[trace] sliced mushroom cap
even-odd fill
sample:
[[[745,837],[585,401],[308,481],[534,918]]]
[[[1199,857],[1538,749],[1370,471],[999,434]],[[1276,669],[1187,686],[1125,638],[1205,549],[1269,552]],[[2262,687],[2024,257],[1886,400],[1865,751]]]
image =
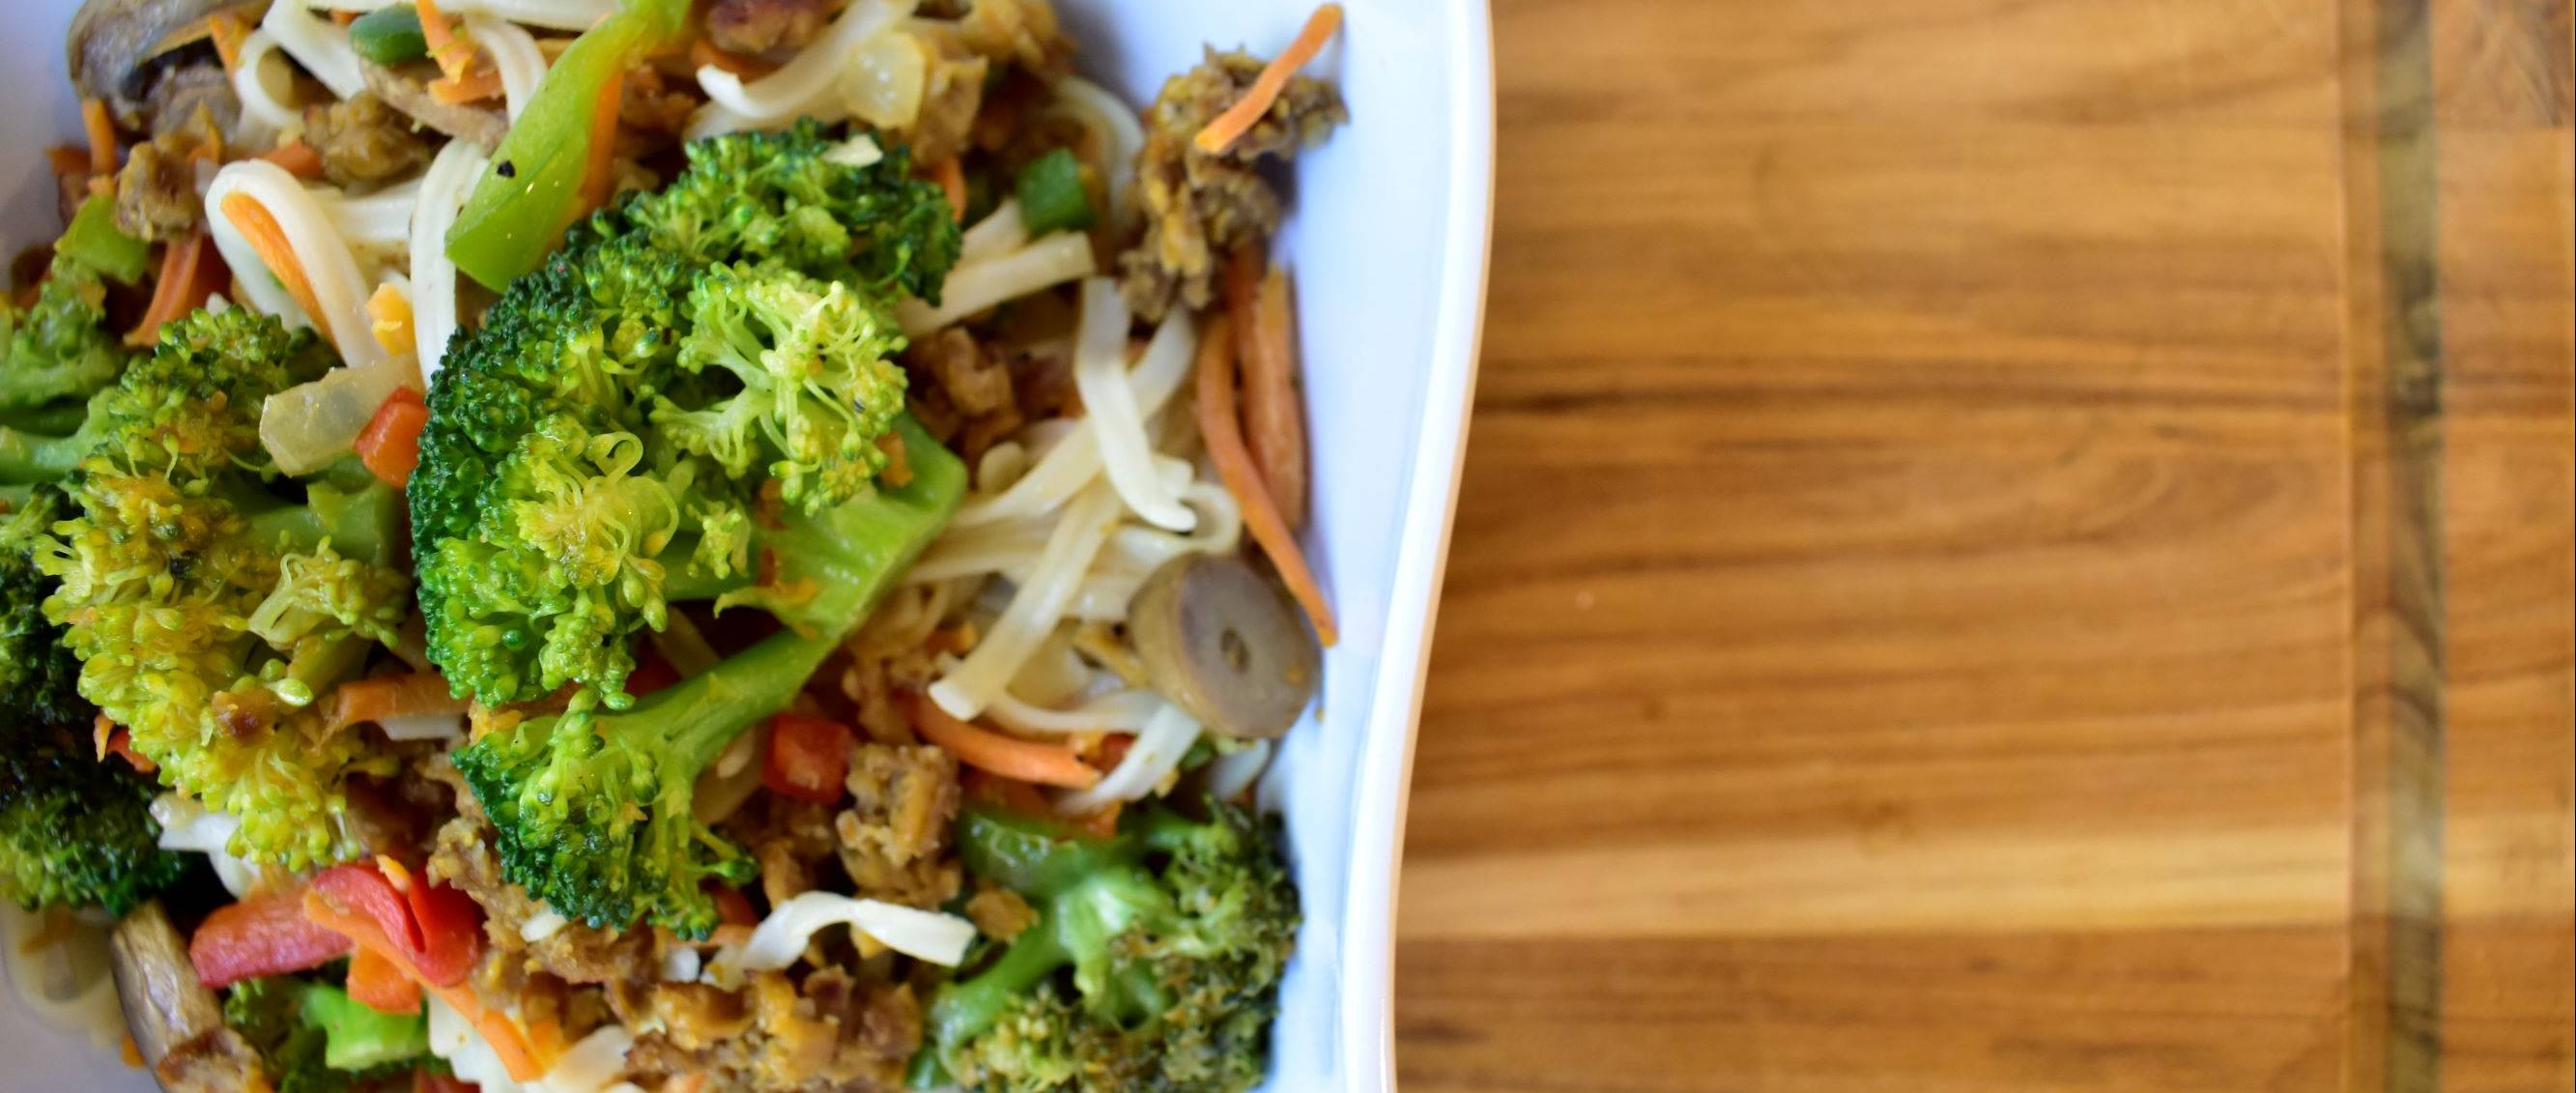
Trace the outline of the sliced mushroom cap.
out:
[[[148,130],[154,83],[186,53],[185,67],[213,66],[211,51],[204,48],[209,16],[225,9],[239,9],[251,24],[266,6],[264,0],[87,0],[74,15],[66,37],[66,60],[70,76],[82,96],[104,99],[120,124],[135,131]]]
[[[467,104],[440,103],[428,90],[427,80],[436,70],[422,62],[409,62],[399,67],[389,67],[369,61],[360,62],[367,88],[384,102],[421,125],[455,139],[472,142],[489,152],[496,148],[508,129],[508,121],[501,110]]]
[[[1295,603],[1278,584],[1238,556],[1193,554],[1170,561],[1148,578],[1133,601],[1127,626],[1153,687],[1198,719],[1208,731],[1236,739],[1270,739],[1284,734],[1315,695],[1320,676],[1321,648]]]
[[[142,1058],[166,1090],[176,1093],[234,1093],[262,1087],[256,1055],[239,1035],[227,1027],[214,993],[199,982],[182,938],[159,902],[145,903],[120,919],[110,938],[114,978],[129,1031]]]

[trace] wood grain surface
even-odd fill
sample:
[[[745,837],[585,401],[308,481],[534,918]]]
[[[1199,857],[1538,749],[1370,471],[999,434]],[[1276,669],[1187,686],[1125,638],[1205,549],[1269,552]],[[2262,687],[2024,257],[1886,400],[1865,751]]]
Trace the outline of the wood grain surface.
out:
[[[2576,273],[2571,273],[2571,20],[2564,0],[1496,0],[1499,190],[1483,369],[1414,779],[1398,934],[1398,1072],[1407,1091],[1928,1090],[2557,1090],[2576,1086],[2576,846],[2570,717],[2576,717]]]

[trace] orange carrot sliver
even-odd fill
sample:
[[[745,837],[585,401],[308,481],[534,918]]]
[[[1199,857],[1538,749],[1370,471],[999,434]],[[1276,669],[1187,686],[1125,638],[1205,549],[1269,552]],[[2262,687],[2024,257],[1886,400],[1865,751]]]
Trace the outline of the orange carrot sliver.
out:
[[[300,179],[310,181],[324,177],[323,162],[317,150],[300,139],[289,141],[261,154],[259,158],[278,166]]]
[[[574,210],[575,219],[605,204],[613,194],[615,141],[623,98],[624,73],[620,73],[604,82],[594,103],[579,202]]]
[[[410,302],[402,289],[389,282],[380,285],[365,303],[365,310],[371,321],[371,333],[390,355],[414,351],[415,345],[414,317]]]
[[[210,17],[208,29],[222,67],[228,75],[238,70],[241,46],[249,33],[242,23],[229,11],[217,13]]]
[[[925,176],[940,186],[952,210],[953,217],[962,223],[966,210],[968,199],[967,187],[959,160],[953,156],[924,167]]]
[[[50,147],[47,152],[50,168],[57,177],[68,177],[88,172],[90,165],[89,153],[84,147],[65,144]]]
[[[137,326],[124,336],[127,347],[147,348],[156,342],[161,327],[198,309],[216,289],[216,278],[210,275],[222,266],[207,234],[201,228],[182,240],[166,245],[154,285],[154,292]]]
[[[474,57],[472,47],[440,10],[434,0],[413,0],[429,54],[446,77],[455,78],[470,70]]]
[[[488,1006],[465,982],[445,987],[429,982],[372,920],[335,906],[318,891],[308,890],[303,899],[303,914],[309,921],[349,938],[360,950],[373,950],[430,993],[434,994],[474,1025],[516,1081],[532,1082],[549,1070],[551,1060],[541,1060],[517,1024],[506,1013]]]
[[[378,722],[391,717],[437,714],[463,714],[467,708],[467,701],[453,696],[448,683],[436,673],[424,672],[407,675],[374,677],[346,683],[333,691],[327,724],[332,731],[362,722]]]
[[[1306,432],[1298,390],[1286,274],[1268,267],[1255,247],[1236,253],[1223,273],[1227,312],[1234,327],[1242,385],[1241,418],[1246,444],[1284,522],[1293,531],[1305,526],[1308,467]]]
[[[329,318],[320,307],[304,269],[273,215],[251,195],[237,191],[226,195],[220,210],[315,324],[321,328],[327,340],[330,336]]]
[[[1266,65],[1243,96],[1212,120],[1193,137],[1196,146],[1202,153],[1219,154],[1250,130],[1272,106],[1298,68],[1314,58],[1337,30],[1343,14],[1339,3],[1325,3],[1314,12],[1292,43]]]
[[[374,949],[361,946],[352,951],[346,979],[347,990],[353,999],[380,1012],[400,1014],[417,1012],[421,1004],[422,992],[419,982],[404,972],[400,966]]]
[[[453,105],[500,97],[504,92],[504,85],[497,70],[481,69],[459,76],[443,76],[430,82],[426,87],[433,100],[442,104]]]
[[[84,98],[81,103],[81,111],[88,145],[89,165],[94,181],[98,178],[112,176],[117,170],[116,158],[117,148],[113,123],[106,104],[98,98]]]
[[[1266,489],[1240,434],[1236,413],[1233,341],[1228,317],[1217,316],[1202,335],[1197,362],[1197,416],[1204,444],[1224,484],[1241,509],[1245,526],[1273,563],[1291,594],[1308,614],[1323,645],[1332,646],[1337,642],[1337,629],[1330,608],[1295,538]]]
[[[998,775],[1030,783],[1085,789],[1101,780],[1101,772],[1085,764],[1069,750],[1010,737],[955,718],[923,696],[909,695],[901,696],[909,720],[924,738],[956,755],[961,763]]]

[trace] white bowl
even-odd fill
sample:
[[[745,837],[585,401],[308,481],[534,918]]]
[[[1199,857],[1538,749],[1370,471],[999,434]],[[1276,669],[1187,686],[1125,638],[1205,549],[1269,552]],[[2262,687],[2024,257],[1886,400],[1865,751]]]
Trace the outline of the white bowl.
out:
[[[1338,41],[1311,69],[1339,81],[1354,120],[1299,160],[1282,258],[1294,270],[1305,385],[1316,454],[1313,548],[1342,625],[1342,642],[1328,653],[1321,715],[1292,731],[1262,792],[1284,814],[1307,918],[1275,1031],[1273,1089],[1379,1091],[1395,1087],[1391,1011],[1392,922],[1413,736],[1465,435],[1485,282],[1493,145],[1490,29],[1482,0],[1344,0],[1348,15]],[[1305,1],[1058,0],[1090,74],[1133,102],[1147,102],[1164,77],[1197,63],[1203,42],[1268,54],[1286,43],[1310,9]],[[79,134],[77,101],[65,75],[61,34],[78,0],[19,0],[9,13],[0,58],[18,85],[0,106],[0,234],[9,254],[58,230],[44,147]],[[9,1059],[9,1089],[150,1090],[152,1082],[72,1035],[43,1027],[19,1009],[13,993],[0,997],[0,1055]]]

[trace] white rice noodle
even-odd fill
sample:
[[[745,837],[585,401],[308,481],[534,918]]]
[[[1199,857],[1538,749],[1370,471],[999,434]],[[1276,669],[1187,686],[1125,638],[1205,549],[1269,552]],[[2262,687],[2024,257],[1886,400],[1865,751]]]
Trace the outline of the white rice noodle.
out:
[[[1124,229],[1136,210],[1133,194],[1136,162],[1146,139],[1136,110],[1100,85],[1079,77],[1068,77],[1055,84],[1056,100],[1042,113],[1068,116],[1100,136],[1113,229]]]
[[[1023,699],[1043,705],[1057,705],[1079,698],[1092,682],[1092,671],[1074,647],[1072,626],[1059,624],[1026,661],[1005,687],[1004,695]]]
[[[409,246],[411,224],[421,191],[421,182],[415,180],[362,196],[352,197],[337,189],[325,186],[308,187],[306,191],[346,242],[353,247]]]
[[[978,716],[1051,632],[1061,618],[1113,526],[1118,506],[1116,494],[1100,485],[1077,495],[1053,530],[1027,580],[1014,593],[1007,609],[959,665],[930,686],[929,694],[948,714],[965,720]]]
[[[853,0],[824,32],[781,69],[750,83],[714,65],[700,66],[696,76],[709,101],[690,121],[687,133],[689,140],[739,128],[767,128],[784,124],[802,115],[836,121],[845,111],[837,91],[837,79],[850,55],[870,37],[894,27],[911,14],[915,0]]]
[[[915,339],[1007,301],[1096,273],[1097,267],[1087,234],[1058,231],[1010,253],[953,268],[942,285],[940,305],[934,307],[918,299],[906,298],[898,304],[898,318],[904,334]]]
[[[465,19],[468,34],[492,59],[503,85],[506,117],[514,123],[519,118],[548,70],[548,63],[533,37],[522,27],[505,19],[478,13]]]
[[[766,745],[767,733],[747,730],[739,735],[698,778],[693,791],[693,816],[698,822],[712,826],[730,817],[761,789],[762,752]]]
[[[1067,609],[1068,616],[1081,621],[1122,622],[1135,593],[1157,568],[1184,553],[1228,554],[1238,547],[1243,526],[1240,510],[1220,484],[1198,479],[1181,491],[1184,502],[1200,516],[1199,526],[1186,536],[1141,525],[1125,524],[1116,529],[1082,579]],[[971,528],[943,537],[906,576],[907,582],[924,583],[990,574],[1025,583],[1036,564],[1053,521],[1023,520]],[[1187,466],[1158,456],[1157,468],[1165,472]]]
[[[441,0],[440,9],[449,15],[485,15],[520,24],[554,30],[581,31],[589,28],[614,10],[617,0]],[[409,6],[413,0],[320,0],[312,5],[328,10],[363,12],[396,5]]]
[[[260,27],[273,35],[279,45],[339,99],[348,99],[366,89],[361,62],[350,41],[348,29],[315,15],[301,0],[283,0],[272,4]]]
[[[1070,815],[1094,812],[1113,802],[1140,800],[1166,787],[1181,761],[1201,733],[1201,725],[1177,706],[1166,703],[1149,717],[1119,765],[1093,786],[1059,795],[1055,802],[1059,812]]]
[[[1031,734],[1068,734],[1098,732],[1140,732],[1155,713],[1167,705],[1159,696],[1140,688],[1113,692],[1065,709],[1038,706],[1007,693],[997,696],[986,712],[993,721],[1012,731]]]
[[[561,1053],[546,1074],[531,1082],[519,1083],[510,1077],[506,1066],[474,1025],[431,991],[426,994],[429,1051],[449,1063],[457,1078],[477,1085],[483,1093],[614,1093],[636,1038],[633,1032],[620,1024],[604,1024]]]
[[[551,907],[540,904],[539,909],[522,923],[520,930],[523,941],[533,944],[554,936],[570,924],[570,919]]]
[[[968,528],[999,521],[1024,518],[1052,511],[1097,476],[1102,467],[1095,413],[1086,415],[1000,496],[972,498],[962,505],[952,521],[952,528]],[[1126,376],[1137,411],[1148,418],[1160,412],[1188,374],[1193,346],[1163,339],[1158,335]],[[1031,427],[1032,434],[1047,423]]]
[[[706,968],[705,980],[731,990],[746,972],[783,969],[802,956],[814,934],[832,925],[845,925],[892,950],[950,968],[961,962],[976,932],[972,923],[958,916],[927,911],[871,899],[862,899],[822,892],[805,892],[775,907],[742,944],[721,947]]]
[[[1021,249],[1030,238],[1016,198],[1002,200],[985,218],[966,230],[961,237],[959,264],[969,264],[983,259],[1001,256]]]
[[[1220,800],[1232,800],[1238,797],[1255,782],[1266,768],[1273,750],[1273,742],[1267,739],[1254,741],[1231,752],[1221,754],[1210,762],[1206,769],[1206,788],[1210,794]]]
[[[471,141],[453,140],[443,146],[420,181],[417,205],[410,224],[410,279],[416,352],[424,382],[434,376],[459,322],[456,298],[458,269],[445,253],[445,238],[486,164],[486,154]]]
[[[376,722],[387,739],[399,742],[427,740],[449,740],[462,738],[465,734],[465,714],[431,713],[385,717]]]
[[[864,168],[882,160],[884,152],[871,135],[864,133],[855,134],[836,144],[825,152],[823,158],[828,162],[855,169]]]
[[[241,101],[246,119],[257,122],[264,131],[272,132],[290,127],[297,122],[297,111],[284,101],[279,88],[267,77],[274,69],[263,63],[280,48],[276,37],[263,28],[246,35],[241,43],[236,66],[231,79],[237,98]],[[278,81],[284,81],[285,73],[278,72]]]
[[[1029,450],[1016,441],[1004,441],[987,448],[975,471],[975,491],[982,493],[997,493],[1024,475],[1031,463]]]
[[[229,163],[219,171],[205,198],[214,240],[230,268],[236,272],[252,304],[265,312],[308,326],[321,317],[336,348],[347,365],[360,368],[381,362],[388,355],[371,333],[371,322],[362,309],[369,290],[350,249],[324,210],[293,176],[273,163],[254,159]],[[306,316],[273,273],[268,273],[255,250],[222,212],[224,200],[237,191],[260,203],[276,222],[304,272],[324,317]]]
[[[1152,524],[1182,532],[1195,526],[1195,515],[1179,501],[1177,490],[1156,473],[1144,419],[1127,379],[1126,350],[1131,315],[1114,281],[1097,277],[1083,281],[1073,375],[1099,444],[1108,479],[1130,509]],[[1195,349],[1195,331],[1187,310],[1176,309],[1155,332],[1146,352],[1176,352],[1186,359]]]
[[[683,946],[674,946],[663,955],[659,970],[661,980],[665,982],[688,983],[695,982],[703,972],[703,959],[697,950]]]
[[[237,898],[272,887],[284,875],[242,860],[229,852],[229,844],[240,823],[238,816],[212,810],[195,799],[167,792],[157,795],[149,805],[149,812],[162,830],[156,841],[162,849],[205,854],[225,889]]]
[[[53,1029],[86,1038],[96,1051],[114,1052],[126,1033],[114,980],[107,930],[76,919],[68,925],[44,921],[52,916],[73,917],[71,912],[58,909],[31,914],[9,900],[0,900],[0,962],[19,1001],[17,1009]],[[32,946],[27,942],[37,937],[53,937],[52,943]]]

